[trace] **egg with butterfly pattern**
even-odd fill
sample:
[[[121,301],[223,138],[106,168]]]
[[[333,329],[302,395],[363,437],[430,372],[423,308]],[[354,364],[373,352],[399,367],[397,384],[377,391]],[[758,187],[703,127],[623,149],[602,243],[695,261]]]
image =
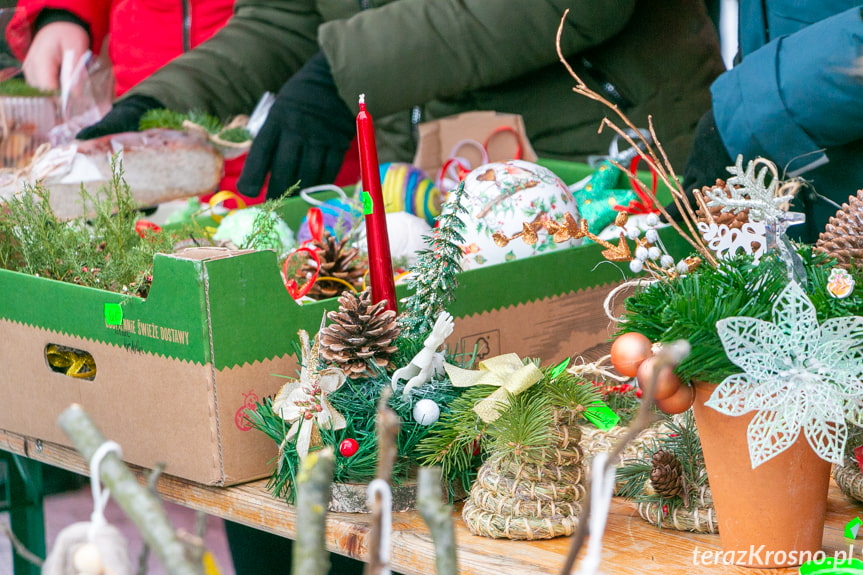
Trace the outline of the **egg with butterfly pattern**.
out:
[[[466,270],[511,261],[577,245],[581,240],[573,240],[557,243],[543,230],[539,232],[537,242],[530,246],[519,238],[511,241],[505,247],[497,246],[492,234],[501,233],[509,237],[523,229],[523,224],[549,219],[561,222],[568,211],[578,219],[577,205],[573,196],[564,182],[550,170],[533,162],[521,160],[510,161],[487,163],[471,171],[465,178],[465,196],[463,202],[466,212],[459,217],[466,224],[462,234],[464,239],[462,267]]]

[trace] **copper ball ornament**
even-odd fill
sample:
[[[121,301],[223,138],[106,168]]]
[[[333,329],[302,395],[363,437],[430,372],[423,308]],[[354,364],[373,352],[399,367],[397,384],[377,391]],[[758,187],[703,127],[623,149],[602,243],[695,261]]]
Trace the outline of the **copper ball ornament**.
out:
[[[665,399],[656,401],[656,406],[665,413],[671,415],[679,414],[684,412],[691,407],[694,401],[694,388],[689,385],[680,385],[677,391],[673,394]]]
[[[671,367],[665,367],[657,374],[656,381],[656,386],[654,391],[653,398],[658,401],[663,400],[668,398],[677,392],[682,383],[680,379],[673,371]],[[655,357],[650,357],[642,362],[637,371],[637,379],[639,387],[646,392],[648,387],[651,383],[656,359]]]
[[[639,366],[644,360],[652,356],[652,344],[650,340],[642,334],[635,332],[630,332],[621,335],[615,339],[611,347],[610,354],[610,359],[613,366],[620,374],[629,377],[636,377]]]

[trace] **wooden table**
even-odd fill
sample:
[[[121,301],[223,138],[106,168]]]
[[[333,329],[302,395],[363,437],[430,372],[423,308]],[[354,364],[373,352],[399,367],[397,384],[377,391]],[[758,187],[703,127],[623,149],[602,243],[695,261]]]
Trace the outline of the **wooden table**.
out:
[[[695,564],[694,558],[705,552],[722,550],[717,536],[658,529],[644,522],[627,502],[614,498],[604,538],[603,572],[616,575],[643,574],[686,575],[701,573],[784,575],[798,574],[798,568],[776,569],[752,569],[734,566]],[[296,536],[295,509],[269,495],[262,480],[228,488],[205,486],[163,474],[158,484],[158,490],[164,499],[216,516],[289,538]],[[460,573],[467,575],[526,575],[559,573],[569,546],[570,538],[528,542],[490,539],[471,535],[459,516],[455,514]],[[416,512],[393,514],[393,544],[391,564],[394,571],[408,575],[434,574],[434,552],[429,532]],[[0,430],[0,450],[22,455],[34,460],[86,474],[86,465],[74,449],[35,440]],[[863,559],[863,541],[858,543],[842,538],[845,524],[863,513],[863,506],[845,498],[832,482],[824,540],[824,549],[828,556],[848,550],[853,544],[853,556]],[[331,551],[361,559],[367,558],[366,542],[369,526],[366,514],[328,514],[327,546]]]

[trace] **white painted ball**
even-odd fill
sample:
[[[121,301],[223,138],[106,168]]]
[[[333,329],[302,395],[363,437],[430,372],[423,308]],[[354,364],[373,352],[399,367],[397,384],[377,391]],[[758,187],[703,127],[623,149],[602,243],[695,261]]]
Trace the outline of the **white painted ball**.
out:
[[[498,232],[510,237],[523,229],[523,224],[549,219],[562,222],[567,211],[578,219],[577,204],[572,194],[564,182],[550,170],[535,163],[522,160],[486,163],[472,171],[465,177],[465,197],[462,203],[468,212],[460,216],[465,225],[463,232],[464,245],[463,269],[472,269],[531,256],[579,244],[582,240],[569,240],[558,244],[543,229],[538,234],[538,241],[533,245],[528,245],[518,237],[503,247],[496,245],[492,235]]]
[[[414,405],[413,412],[414,420],[421,425],[426,426],[434,424],[440,418],[440,408],[437,403],[430,399],[421,399]]]
[[[73,566],[80,575],[99,575],[104,572],[104,568],[98,548],[94,543],[87,542],[79,546],[75,551],[73,557]]]

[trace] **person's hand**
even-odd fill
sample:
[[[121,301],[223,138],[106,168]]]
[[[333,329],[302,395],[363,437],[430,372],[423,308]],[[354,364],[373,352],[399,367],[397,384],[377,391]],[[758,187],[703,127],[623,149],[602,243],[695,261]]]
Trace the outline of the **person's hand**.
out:
[[[150,96],[133,95],[116,101],[109,112],[98,122],[79,131],[75,138],[79,140],[87,140],[106,135],[132,131],[138,131],[139,124],[142,117],[148,110],[165,108],[163,104]]]
[[[280,90],[260,131],[254,139],[237,184],[238,191],[245,196],[257,197],[268,173],[270,177],[266,197],[277,198],[298,181],[306,187],[332,182],[338,173],[345,154],[355,133],[355,118],[338,93],[327,60],[321,51],[308,61]]]
[[[695,189],[699,190],[703,187],[715,185],[716,179],[725,179],[730,175],[726,168],[734,164],[728,153],[717,129],[713,113],[710,109],[701,118],[696,128],[693,145],[684,170],[682,184],[688,195]]]
[[[45,90],[58,90],[60,86],[59,78],[63,55],[66,50],[71,50],[75,63],[90,47],[90,38],[87,30],[80,25],[72,22],[62,21],[55,21],[41,27],[35,35],[28,50],[22,66],[26,82],[31,86]]]

